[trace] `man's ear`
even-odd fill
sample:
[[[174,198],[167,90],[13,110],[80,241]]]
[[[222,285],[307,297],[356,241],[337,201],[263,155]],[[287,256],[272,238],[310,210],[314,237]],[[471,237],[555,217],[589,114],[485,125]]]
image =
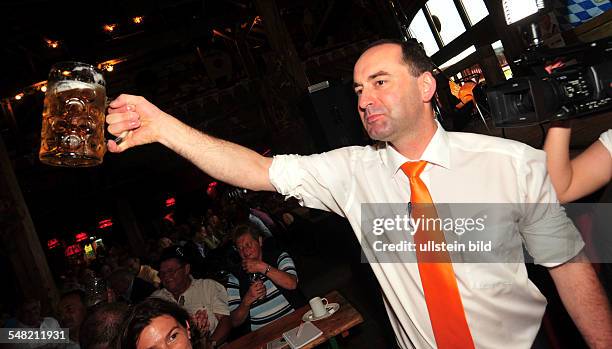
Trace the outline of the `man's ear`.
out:
[[[189,341],[191,338],[191,334],[189,321],[186,321],[186,326],[187,334]]]
[[[434,95],[436,91],[436,80],[432,73],[428,72],[424,72],[419,78],[419,84],[421,88],[422,98],[423,102],[430,102]]]
[[[190,264],[186,263],[188,264],[185,264],[185,270],[187,274],[190,274]]]
[[[258,239],[260,246],[263,246],[263,240],[261,236],[258,238]]]

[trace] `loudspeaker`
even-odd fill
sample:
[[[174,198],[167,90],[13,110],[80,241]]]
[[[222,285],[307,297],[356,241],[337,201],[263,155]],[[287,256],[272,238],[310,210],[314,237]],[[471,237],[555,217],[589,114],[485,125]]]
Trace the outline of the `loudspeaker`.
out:
[[[326,81],[309,87],[309,98],[313,113],[307,117],[306,123],[309,127],[315,143],[321,152],[342,147],[354,145],[364,145],[369,143],[369,139],[363,128],[357,109],[357,98],[350,82],[330,82]]]

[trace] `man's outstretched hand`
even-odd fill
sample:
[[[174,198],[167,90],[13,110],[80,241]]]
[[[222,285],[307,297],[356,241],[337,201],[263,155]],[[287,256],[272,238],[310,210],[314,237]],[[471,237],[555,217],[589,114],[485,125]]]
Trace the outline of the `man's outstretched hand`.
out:
[[[112,152],[121,152],[129,148],[140,145],[159,141],[164,120],[168,119],[169,115],[165,113],[141,96],[137,96],[122,94],[110,103],[106,120],[108,124],[108,132],[115,136],[123,139],[119,144],[114,140],[108,140],[108,150]]]

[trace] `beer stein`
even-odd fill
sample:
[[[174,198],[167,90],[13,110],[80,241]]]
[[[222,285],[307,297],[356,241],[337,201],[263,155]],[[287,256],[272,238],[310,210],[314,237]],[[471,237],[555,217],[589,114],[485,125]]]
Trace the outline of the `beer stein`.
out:
[[[83,167],[94,166],[102,163],[106,147],[104,135],[105,107],[106,98],[105,81],[102,75],[93,65],[77,62],[61,62],[52,66],[49,75],[44,102],[43,118],[41,134],[41,145],[39,155],[41,162],[51,165],[70,167]]]

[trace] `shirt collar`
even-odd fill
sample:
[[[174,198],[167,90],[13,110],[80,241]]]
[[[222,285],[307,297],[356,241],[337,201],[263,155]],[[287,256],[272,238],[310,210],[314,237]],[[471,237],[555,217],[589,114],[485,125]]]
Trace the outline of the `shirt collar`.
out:
[[[442,127],[440,123],[436,119],[437,128],[434,135],[419,159],[409,159],[402,155],[393,147],[389,144],[386,144],[385,150],[387,159],[386,164],[390,172],[390,176],[394,176],[400,169],[401,165],[408,161],[414,161],[423,160],[428,162],[445,168],[450,169],[450,150],[448,134]]]

